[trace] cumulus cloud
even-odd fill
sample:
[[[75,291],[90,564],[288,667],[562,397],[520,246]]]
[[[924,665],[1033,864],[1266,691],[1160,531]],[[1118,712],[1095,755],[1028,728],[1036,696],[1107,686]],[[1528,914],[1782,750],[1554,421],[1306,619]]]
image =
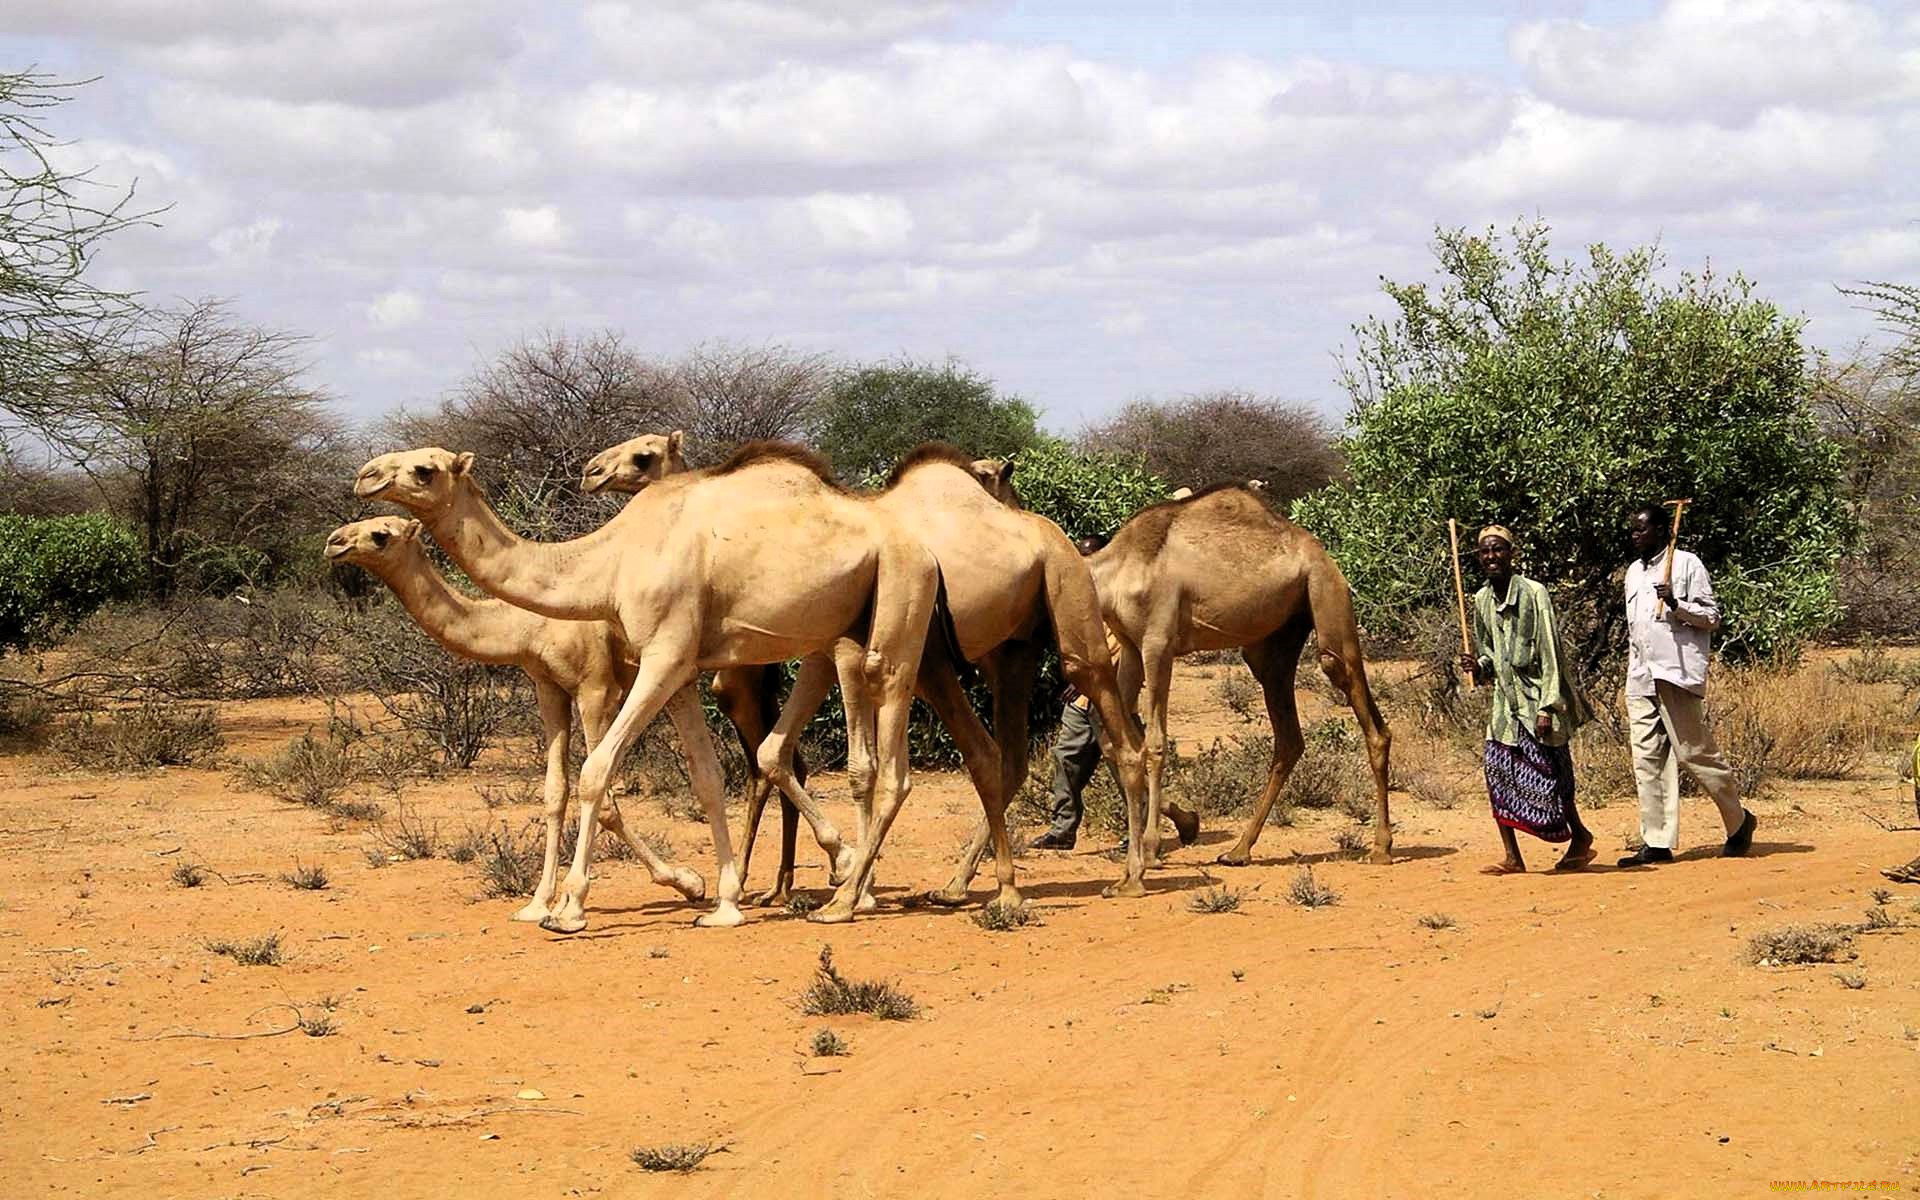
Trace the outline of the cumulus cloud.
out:
[[[368,306],[366,315],[370,323],[379,329],[399,329],[417,323],[423,315],[424,307],[420,297],[413,291],[402,288],[384,293]]]
[[[1671,0],[1651,19],[1624,27],[1606,28],[1575,21],[1535,22],[1516,26],[1510,37],[1512,52],[1541,96],[1568,107],[1591,113],[1747,120],[1762,110],[1783,105],[1845,109],[1915,95],[1914,32],[1910,24],[1898,34],[1874,7],[1856,0]]]
[[[885,46],[899,39],[939,28],[971,4],[936,0],[700,0],[669,6],[644,0],[607,0],[586,5],[579,21],[598,58],[616,73],[658,81],[682,82],[753,75],[775,63],[789,60],[833,58]]]

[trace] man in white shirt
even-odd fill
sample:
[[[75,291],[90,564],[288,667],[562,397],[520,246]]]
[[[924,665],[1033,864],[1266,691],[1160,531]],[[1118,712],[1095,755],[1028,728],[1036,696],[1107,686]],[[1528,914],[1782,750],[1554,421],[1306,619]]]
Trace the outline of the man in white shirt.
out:
[[[1633,513],[1628,532],[1637,558],[1628,567],[1624,586],[1630,643],[1626,695],[1644,847],[1618,861],[1620,867],[1634,867],[1672,861],[1677,839],[1679,808],[1678,765],[1684,765],[1716,803],[1728,835],[1722,853],[1736,857],[1748,854],[1758,819],[1743,807],[1737,781],[1719,749],[1704,712],[1710,634],[1721,622],[1709,575],[1696,555],[1668,547],[1670,516],[1665,506],[1650,505]],[[1665,583],[1668,553],[1673,555],[1671,584]]]

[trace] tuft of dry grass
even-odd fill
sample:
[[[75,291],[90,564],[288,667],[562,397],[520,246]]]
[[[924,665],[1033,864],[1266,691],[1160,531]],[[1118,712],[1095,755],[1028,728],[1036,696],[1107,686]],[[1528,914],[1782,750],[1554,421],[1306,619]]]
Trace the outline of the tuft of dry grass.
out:
[[[990,932],[1004,932],[1039,923],[1038,918],[1023,904],[1005,904],[995,901],[984,906],[973,914],[972,919],[979,927]]]
[[[698,1167],[711,1155],[724,1150],[724,1146],[715,1143],[699,1142],[695,1143],[670,1143],[653,1146],[636,1147],[630,1154],[631,1160],[644,1170],[651,1172],[668,1172],[689,1173]]]
[[[1715,717],[1723,743],[1748,795],[1765,788],[1775,779],[1845,779],[1854,773],[1868,750],[1888,739],[1888,712],[1871,689],[1854,686],[1832,672],[1806,669],[1787,671],[1756,669],[1730,671],[1716,691],[1719,710]]]
[[[241,941],[226,939],[210,939],[203,944],[211,952],[231,958],[240,965],[257,966],[279,966],[284,960],[280,936],[277,932]]]
[[[830,946],[823,946],[814,980],[801,997],[802,1011],[809,1015],[838,1015],[856,1013],[868,1013],[885,1020],[906,1020],[918,1015],[918,1005],[911,997],[887,982],[850,980],[840,974],[833,962]]]
[[[397,807],[397,816],[391,824],[384,823],[376,828],[375,835],[390,852],[407,861],[430,859],[441,853],[442,845],[437,822],[429,824],[421,819],[416,811],[403,804]]]
[[[1838,962],[1851,955],[1852,934],[1843,926],[1824,924],[1785,926],[1756,934],[1750,939],[1746,952],[1747,961],[1756,965],[1792,965]]]
[[[812,1054],[816,1057],[835,1057],[844,1056],[849,1053],[849,1046],[846,1040],[832,1029],[822,1028],[814,1033],[811,1040]]]
[[[1230,671],[1215,682],[1213,690],[1214,698],[1245,723],[1250,723],[1265,715],[1264,696],[1258,684],[1245,673],[1240,671]]]
[[[1242,900],[1240,893],[1228,887],[1216,885],[1195,894],[1189,898],[1188,905],[1189,910],[1196,913],[1213,914],[1234,912],[1239,910]]]
[[[1631,750],[1626,741],[1605,719],[1597,719],[1578,729],[1570,743],[1581,807],[1599,808],[1616,799],[1631,799],[1637,796],[1637,783],[1633,770]]]
[[[206,882],[207,870],[199,864],[185,862],[175,865],[170,875],[174,884],[183,888],[198,888]]]
[[[1365,856],[1371,848],[1371,841],[1359,825],[1349,825],[1338,829],[1334,835],[1334,843],[1337,851],[1349,858],[1358,859]]]
[[[1859,972],[1842,971],[1834,973],[1834,979],[1849,990],[1860,990],[1865,988],[1867,984],[1867,978],[1864,973]]]
[[[1422,914],[1416,921],[1423,928],[1435,931],[1456,928],[1455,919],[1449,914],[1438,912]]]
[[[1316,908],[1337,904],[1340,899],[1340,893],[1317,880],[1310,866],[1302,866],[1296,872],[1289,884],[1288,899],[1299,907]]]
[[[315,891],[328,889],[330,881],[325,868],[317,864],[305,866],[299,865],[297,861],[293,871],[281,874],[281,879],[291,887],[297,890]]]
[[[79,768],[107,771],[137,771],[160,767],[194,765],[216,757],[224,744],[213,705],[181,705],[156,700],[98,715],[87,712],[61,726],[51,738],[51,748]]]
[[[489,833],[485,845],[480,848],[476,860],[480,865],[484,896],[494,898],[517,898],[531,894],[539,882],[544,863],[542,845],[539,836],[522,837],[503,827]]]
[[[324,737],[316,738],[310,729],[287,743],[280,752],[268,758],[241,763],[235,774],[243,784],[288,802],[331,811],[346,791],[362,778],[362,768],[356,748],[359,736],[348,726],[337,722],[329,727]]]

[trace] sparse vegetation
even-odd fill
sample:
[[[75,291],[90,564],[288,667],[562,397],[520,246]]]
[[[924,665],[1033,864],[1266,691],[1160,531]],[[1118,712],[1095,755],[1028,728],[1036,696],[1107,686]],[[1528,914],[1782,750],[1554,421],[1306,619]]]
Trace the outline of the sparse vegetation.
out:
[[[319,865],[301,865],[297,864],[292,871],[282,874],[281,879],[291,887],[297,890],[314,891],[324,890],[328,888],[330,881],[325,868]]]
[[[1838,962],[1851,955],[1852,934],[1842,926],[1819,924],[1785,926],[1754,935],[1749,942],[1746,954],[1748,961],[1757,965],[1791,965]]]
[[[205,883],[207,876],[205,868],[198,864],[184,861],[174,867],[170,876],[174,884],[183,888],[198,888]]]
[[[1300,907],[1315,908],[1337,904],[1340,898],[1340,893],[1316,879],[1311,866],[1301,866],[1291,879],[1288,892],[1288,899]]]
[[[1241,896],[1239,892],[1222,885],[1214,885],[1189,897],[1188,906],[1189,910],[1196,913],[1212,914],[1227,913],[1238,911],[1241,905]]]
[[[62,725],[50,740],[53,749],[77,767],[106,771],[133,771],[170,766],[192,766],[214,758],[224,745],[213,706],[149,701],[99,714],[84,713]]]
[[[797,892],[791,895],[785,905],[785,910],[789,915],[802,917],[820,907],[821,901],[809,893]]]
[[[301,1012],[298,1017],[298,1025],[301,1031],[308,1036],[316,1038],[330,1036],[338,1032],[340,1028],[328,1010],[315,1013]]]
[[[1215,698],[1243,721],[1251,723],[1260,715],[1264,715],[1264,703],[1261,690],[1255,681],[1241,671],[1230,671],[1216,682],[1213,692]]]
[[[651,1172],[668,1172],[689,1173],[713,1154],[722,1151],[724,1147],[713,1143],[699,1142],[695,1143],[672,1143],[634,1148],[630,1156],[633,1162],[644,1170]]]
[[[280,936],[277,932],[244,940],[216,939],[205,941],[205,948],[216,954],[231,958],[240,965],[253,966],[279,966],[284,959]]]
[[[849,1045],[843,1037],[830,1028],[821,1028],[814,1033],[810,1042],[812,1053],[815,1057],[835,1057],[844,1056],[849,1053]]]
[[[1898,922],[1885,907],[1877,905],[1867,909],[1864,918],[1858,928],[1863,931],[1874,931],[1895,928]]]
[[[1039,922],[1024,904],[1004,904],[996,901],[985,905],[974,913],[972,919],[981,928],[991,932],[1005,932]]]
[[[1436,931],[1455,928],[1456,924],[1455,919],[1450,914],[1439,912],[1421,914],[1417,921],[1418,925],[1426,929]]]
[[[530,895],[539,881],[543,865],[541,844],[538,837],[522,837],[503,827],[489,833],[486,845],[481,849],[478,857],[485,896],[495,898],[515,898]]]
[[[833,961],[830,946],[823,946],[814,980],[801,996],[802,1011],[808,1015],[833,1015],[868,1013],[885,1020],[906,1020],[918,1015],[918,1005],[911,997],[887,982],[849,980],[838,971]]]
[[[1847,971],[1834,972],[1834,977],[1841,985],[1850,990],[1860,990],[1865,988],[1867,984],[1867,978],[1864,973]]]
[[[398,807],[396,819],[390,824],[383,824],[374,831],[383,845],[404,860],[413,861],[435,858],[442,848],[438,822],[429,823],[421,819],[416,811],[403,804]]]

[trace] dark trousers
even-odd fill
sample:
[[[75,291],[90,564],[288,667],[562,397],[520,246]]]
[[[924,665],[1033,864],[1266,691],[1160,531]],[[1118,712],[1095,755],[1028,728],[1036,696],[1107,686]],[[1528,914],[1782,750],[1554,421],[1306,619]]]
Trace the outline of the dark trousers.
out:
[[[1098,739],[1099,718],[1092,710],[1069,703],[1063,709],[1059,728],[1052,750],[1054,765],[1052,788],[1052,820],[1048,833],[1074,839],[1083,816],[1083,792],[1103,758]]]

